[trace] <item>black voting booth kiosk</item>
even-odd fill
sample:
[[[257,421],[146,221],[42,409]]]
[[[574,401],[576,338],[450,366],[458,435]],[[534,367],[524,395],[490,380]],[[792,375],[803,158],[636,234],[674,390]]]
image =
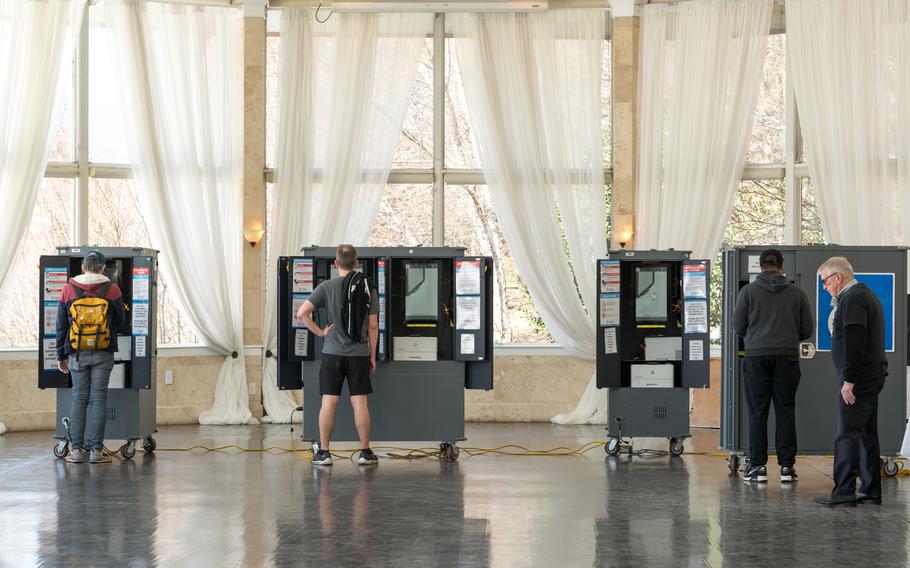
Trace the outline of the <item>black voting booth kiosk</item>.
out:
[[[39,297],[39,335],[41,339],[39,354],[38,387],[57,389],[55,438],[61,441],[53,448],[56,457],[65,457],[69,451],[66,428],[63,421],[70,413],[72,381],[70,375],[61,373],[57,368],[56,349],[56,318],[60,294],[69,278],[80,275],[82,259],[88,250],[99,250],[106,258],[105,274],[121,288],[126,311],[126,321],[120,329],[114,330],[118,347],[108,389],[105,439],[126,440],[120,449],[121,458],[130,459],[135,455],[137,441],[142,440],[144,451],[153,452],[156,446],[153,435],[156,431],[156,411],[157,251],[143,248],[111,247],[58,247],[58,255],[40,257],[41,286]]]
[[[372,438],[381,441],[439,441],[449,460],[458,458],[456,442],[464,440],[464,389],[493,389],[493,282],[492,259],[485,257],[466,257],[463,249],[446,247],[418,248],[363,248],[358,249],[359,268],[377,290],[380,303],[377,368],[369,401],[372,423]],[[335,248],[305,247],[300,256],[278,258],[278,387],[283,390],[304,388],[303,440],[313,443],[314,450],[318,449],[319,371],[323,339],[309,332],[295,316],[299,307],[319,284],[339,274],[334,266]],[[332,438],[340,442],[358,441],[351,406],[345,399],[339,406]],[[326,326],[327,314],[320,308],[313,317],[320,326]],[[349,398],[345,384],[343,398]]]
[[[689,251],[629,251],[611,251],[609,258],[598,260],[597,388],[609,388],[608,423],[609,441],[605,448],[609,455],[619,454],[623,437],[668,437],[670,454],[679,455],[684,451],[684,439],[690,436],[689,421],[690,388],[708,388],[710,381],[710,343],[708,323],[710,278],[710,263],[706,260],[691,260]]]
[[[845,256],[853,267],[856,279],[870,287],[882,303],[885,322],[885,347],[889,373],[879,397],[878,428],[883,473],[894,476],[900,468],[894,459],[900,451],[906,423],[906,385],[908,354],[907,248],[888,246],[774,246],[783,254],[785,275],[807,295],[814,320],[814,335],[800,345],[800,365],[801,375],[796,401],[798,453],[802,455],[828,455],[833,453],[836,433],[838,381],[830,349],[831,340],[827,325],[831,298],[822,284],[818,269],[829,257]],[[724,248],[723,329],[721,404],[721,449],[730,453],[728,464],[732,474],[739,470],[741,457],[749,454],[749,415],[744,386],[743,360],[745,356],[744,343],[733,330],[733,314],[739,292],[760,273],[759,258],[766,246],[755,245]],[[774,409],[772,404],[768,421],[769,433],[775,429]],[[769,435],[769,456],[774,454],[774,437]]]

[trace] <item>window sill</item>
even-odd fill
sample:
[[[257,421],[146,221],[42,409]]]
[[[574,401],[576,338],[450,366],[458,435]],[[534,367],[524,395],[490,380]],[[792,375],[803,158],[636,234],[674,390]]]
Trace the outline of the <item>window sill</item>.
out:
[[[158,347],[159,358],[190,357],[215,357],[221,355],[215,351],[201,344],[192,344],[190,345],[166,345]],[[0,361],[36,360],[38,356],[38,352],[37,348],[4,348],[0,350]],[[254,346],[246,346],[244,352],[245,356],[250,357],[256,357],[261,356],[262,350],[261,346],[256,345]]]

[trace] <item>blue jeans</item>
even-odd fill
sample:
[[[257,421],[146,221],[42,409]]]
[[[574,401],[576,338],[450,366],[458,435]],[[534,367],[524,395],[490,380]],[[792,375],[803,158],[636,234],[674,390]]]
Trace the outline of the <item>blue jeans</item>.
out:
[[[71,355],[68,361],[73,384],[72,393],[69,431],[73,449],[102,449],[106,422],[106,409],[109,379],[114,365],[114,354],[106,351],[81,352],[78,359]]]

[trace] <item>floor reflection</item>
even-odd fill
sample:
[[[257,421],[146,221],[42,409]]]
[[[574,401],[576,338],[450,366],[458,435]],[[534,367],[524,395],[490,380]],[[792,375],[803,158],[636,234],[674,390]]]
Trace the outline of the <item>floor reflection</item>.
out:
[[[378,466],[358,466],[342,462],[331,467],[312,467],[303,486],[303,502],[281,507],[277,522],[278,541],[274,558],[279,566],[296,566],[303,562],[338,561],[346,565],[383,566],[430,565],[435,566],[487,566],[487,520],[464,518],[464,478],[457,463],[423,463],[404,470],[385,464]],[[300,545],[305,543],[306,557],[300,557]]]

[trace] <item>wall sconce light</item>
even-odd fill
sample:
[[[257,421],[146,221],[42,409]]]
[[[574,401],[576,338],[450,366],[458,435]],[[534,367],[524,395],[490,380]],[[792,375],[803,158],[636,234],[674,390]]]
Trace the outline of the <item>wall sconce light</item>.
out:
[[[265,233],[264,229],[244,229],[243,233],[245,240],[249,243],[251,247],[255,247],[260,241]]]
[[[615,228],[614,235],[614,242],[618,242],[621,249],[625,248],[626,244],[630,242],[634,234],[634,217],[631,213],[617,212],[614,217]]]
[[[619,243],[622,250],[625,248],[626,243],[630,241],[634,233],[634,232],[626,230],[628,231],[623,231],[620,235],[620,239]]]

